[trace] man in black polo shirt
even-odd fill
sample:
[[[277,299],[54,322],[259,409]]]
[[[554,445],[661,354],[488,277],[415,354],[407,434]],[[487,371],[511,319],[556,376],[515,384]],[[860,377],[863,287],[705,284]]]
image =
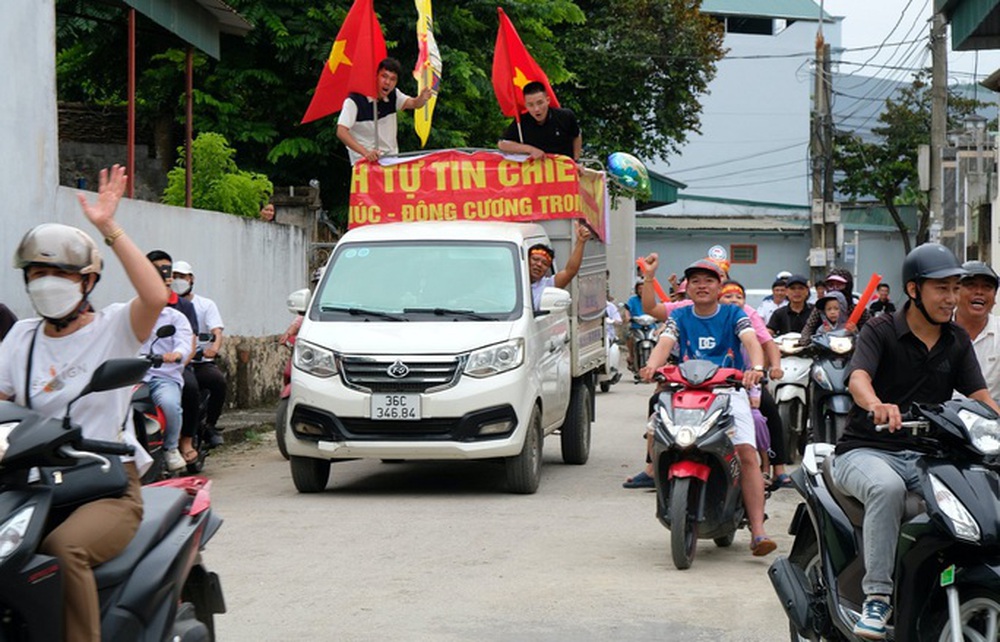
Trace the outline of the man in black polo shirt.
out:
[[[958,301],[959,280],[964,271],[950,250],[938,244],[924,244],[911,251],[903,262],[902,278],[908,301],[900,312],[882,315],[866,324],[861,330],[848,373],[850,390],[855,402],[849,413],[847,428],[837,447],[832,474],[838,487],[864,504],[864,559],[866,572],[861,585],[867,596],[853,634],[866,639],[883,640],[891,613],[892,575],[906,491],[919,490],[920,471],[918,465],[922,453],[910,434],[900,431],[902,416],[914,402],[941,403],[951,398],[954,390],[999,410],[990,397],[968,334],[950,321]],[[874,424],[888,424],[888,431],[876,432]]]
[[[582,148],[582,136],[575,114],[569,109],[550,107],[550,101],[544,85],[540,82],[530,82],[523,87],[526,110],[531,117],[512,122],[504,133],[497,146],[502,152],[526,154],[535,160],[547,153],[565,155],[578,161]]]
[[[793,275],[786,280],[786,294],[788,301],[787,305],[781,306],[774,311],[766,324],[773,336],[779,336],[790,332],[801,333],[804,326],[812,311],[813,306],[808,303],[809,290],[808,281],[803,275]]]
[[[890,298],[890,286],[886,283],[880,283],[877,287],[878,298],[868,306],[869,313],[874,317],[886,313],[894,313],[896,309]]]

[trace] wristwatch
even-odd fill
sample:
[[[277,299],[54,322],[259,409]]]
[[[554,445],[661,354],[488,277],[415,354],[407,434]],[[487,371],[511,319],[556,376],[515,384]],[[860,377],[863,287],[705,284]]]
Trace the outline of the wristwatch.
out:
[[[755,371],[763,373],[765,371],[765,367],[762,365],[757,365],[752,367],[752,370]]]

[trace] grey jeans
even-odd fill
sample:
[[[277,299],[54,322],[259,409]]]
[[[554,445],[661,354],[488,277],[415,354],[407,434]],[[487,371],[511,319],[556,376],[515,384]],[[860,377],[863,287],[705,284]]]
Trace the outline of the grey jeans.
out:
[[[922,456],[912,451],[892,452],[861,447],[834,458],[832,474],[835,482],[840,489],[865,504],[864,529],[864,559],[866,572],[862,582],[864,594],[893,596],[892,578],[898,539],[905,503],[906,491],[919,491],[920,477],[917,462]]]

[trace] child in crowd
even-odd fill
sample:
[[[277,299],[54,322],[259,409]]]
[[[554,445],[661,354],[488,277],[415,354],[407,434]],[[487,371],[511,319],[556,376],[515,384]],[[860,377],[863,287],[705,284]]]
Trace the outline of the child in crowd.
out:
[[[843,294],[837,291],[829,291],[826,295],[817,301],[817,307],[820,311],[821,315],[821,325],[818,331],[825,333],[844,329],[846,324],[847,318],[846,312],[847,308],[846,300]]]

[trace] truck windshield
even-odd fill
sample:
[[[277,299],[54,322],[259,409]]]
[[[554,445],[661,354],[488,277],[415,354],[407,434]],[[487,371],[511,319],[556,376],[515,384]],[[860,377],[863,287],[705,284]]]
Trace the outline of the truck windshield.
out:
[[[394,241],[344,245],[338,248],[327,269],[320,294],[314,299],[312,318],[363,321],[383,321],[386,314],[412,321],[482,321],[510,319],[520,314],[522,297],[517,247],[512,243],[421,241]],[[350,310],[364,310],[370,314],[351,314]]]

